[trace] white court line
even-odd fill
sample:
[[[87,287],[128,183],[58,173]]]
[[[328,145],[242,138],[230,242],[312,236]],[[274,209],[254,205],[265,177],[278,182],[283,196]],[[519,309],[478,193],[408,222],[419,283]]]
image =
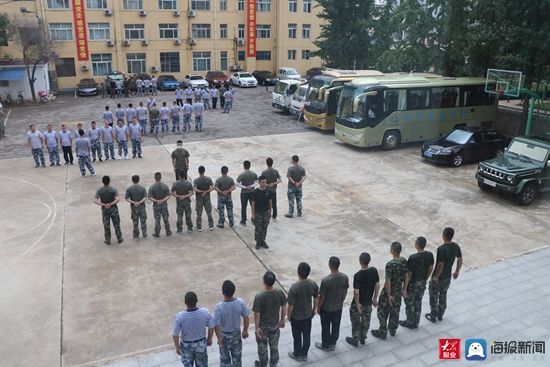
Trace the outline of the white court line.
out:
[[[17,256],[0,270],[1,271],[5,270],[18,261],[32,250],[45,236],[52,228],[57,215],[57,209],[55,201],[53,197],[50,192],[35,184],[31,182],[24,180],[11,177],[4,176],[0,176],[0,177],[5,179],[24,183],[32,186],[45,193],[49,198],[53,204],[53,215],[51,216],[51,220],[48,226],[42,235],[29,247],[23,252]]]
[[[34,226],[26,231],[22,233],[18,233],[11,237],[5,238],[0,238],[0,242],[11,240],[31,232],[40,226],[45,222],[48,220],[52,213],[52,210],[50,206],[45,203],[41,201],[36,200],[24,199],[18,199],[18,201],[27,201],[36,203],[41,204],[47,208],[48,210],[48,215],[38,224]],[[0,199],[1,200],[8,201],[8,199]],[[4,209],[9,211],[9,208]]]

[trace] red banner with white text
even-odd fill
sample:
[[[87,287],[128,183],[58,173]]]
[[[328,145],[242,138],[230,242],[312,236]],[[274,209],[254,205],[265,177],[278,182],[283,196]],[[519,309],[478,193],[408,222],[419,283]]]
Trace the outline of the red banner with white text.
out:
[[[248,28],[247,37],[247,57],[256,57],[256,0],[247,0],[247,30]]]
[[[77,49],[78,61],[88,61],[89,59],[86,24],[84,0],[72,0],[72,5],[76,39],[76,45]]]

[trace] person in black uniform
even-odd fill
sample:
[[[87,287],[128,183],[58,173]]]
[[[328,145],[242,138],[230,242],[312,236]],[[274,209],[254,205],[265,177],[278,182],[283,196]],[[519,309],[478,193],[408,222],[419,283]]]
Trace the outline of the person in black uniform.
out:
[[[265,241],[271,214],[271,194],[269,190],[267,190],[267,180],[265,176],[260,176],[258,180],[259,186],[252,193],[252,206],[251,204],[252,212],[251,219],[255,226],[255,233],[256,249],[265,248],[269,248]]]

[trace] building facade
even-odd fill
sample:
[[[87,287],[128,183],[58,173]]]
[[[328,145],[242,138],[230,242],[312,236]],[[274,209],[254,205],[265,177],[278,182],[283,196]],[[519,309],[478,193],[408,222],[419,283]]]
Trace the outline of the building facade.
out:
[[[55,44],[56,59],[50,66],[60,89],[74,88],[81,78],[95,78],[99,83],[108,72],[115,71],[127,74],[147,73],[151,75],[170,74],[179,79],[190,73],[204,74],[209,70],[221,70],[227,73],[238,70],[275,70],[280,67],[293,67],[303,74],[310,68],[321,65],[321,59],[309,55],[315,48],[313,42],[320,34],[320,20],[317,15],[321,10],[315,0],[43,0],[27,1],[23,0],[0,5],[0,12],[5,12],[14,17],[38,17],[43,19]],[[8,53],[17,57],[17,52],[9,41],[7,46],[0,46],[0,58]]]

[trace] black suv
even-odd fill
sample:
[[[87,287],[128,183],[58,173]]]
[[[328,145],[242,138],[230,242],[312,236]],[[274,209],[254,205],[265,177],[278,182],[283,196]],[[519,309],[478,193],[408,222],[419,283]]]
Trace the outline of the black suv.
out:
[[[480,163],[476,175],[479,188],[488,191],[496,191],[513,195],[520,205],[530,205],[537,197],[539,192],[550,191],[550,137],[517,137],[512,140],[505,153],[498,157]]]

